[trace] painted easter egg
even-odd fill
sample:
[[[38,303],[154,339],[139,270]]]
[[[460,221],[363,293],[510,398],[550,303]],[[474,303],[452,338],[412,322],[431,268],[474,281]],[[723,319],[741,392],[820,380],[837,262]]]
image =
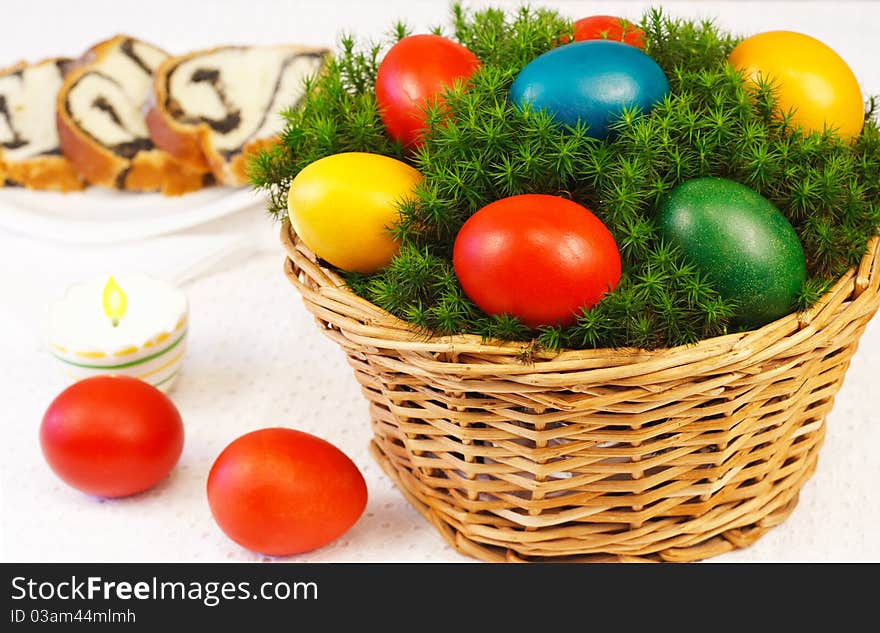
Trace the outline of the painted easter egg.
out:
[[[577,20],[573,23],[574,41],[602,39],[621,41],[644,50],[646,34],[639,26],[624,18],[608,15],[592,15]]]
[[[435,34],[416,34],[401,38],[384,56],[377,70],[375,88],[377,102],[385,128],[389,135],[410,150],[422,145],[425,128],[425,109],[436,101],[442,102],[443,91],[451,87],[458,81],[466,81],[480,68],[481,63],[475,54],[464,46],[448,38]]]
[[[500,199],[481,208],[464,223],[455,240],[453,258],[454,269],[466,295],[486,314],[515,316],[534,329],[544,325],[572,325],[581,310],[590,308],[618,284],[621,274],[621,259],[614,237],[600,219],[588,209],[573,201],[557,196],[541,194],[525,194]]]
[[[817,39],[802,33],[787,31],[767,31],[747,38],[737,45],[729,55],[729,63],[743,72],[748,82],[769,81],[775,88],[779,112],[791,112],[791,122],[806,132],[822,132],[826,127],[835,129],[842,139],[849,140],[859,135],[863,127],[865,106],[860,86],[853,71],[837,52]]]
[[[60,393],[47,408],[40,426],[39,437],[43,454],[52,471],[68,485],[89,495],[106,498],[124,497],[145,491],[163,480],[176,466],[184,447],[184,428],[180,412],[166,394],[147,382],[126,375],[97,375],[75,382]]]
[[[357,522],[366,507],[368,495],[365,479],[352,459],[330,441],[300,430],[281,427],[266,427],[241,435],[226,446],[215,460],[209,472],[206,488],[209,506],[216,523],[229,538],[251,551],[274,556],[286,556],[318,549],[339,538]]]
[[[398,251],[399,245],[389,229],[399,217],[397,204],[414,195],[413,190],[421,179],[420,173],[408,164],[388,156],[363,152],[344,152],[324,157],[309,164],[295,176],[288,191],[288,217],[297,234],[316,255],[342,270],[372,274],[387,265]]]
[[[803,249],[797,233],[788,220],[770,201],[743,184],[724,178],[705,177],[686,181],[672,190],[660,207],[656,220],[661,236],[681,248],[686,258],[696,265],[711,280],[721,296],[737,305],[734,323],[751,328],[759,327],[792,312],[794,299],[806,279],[806,265]]]
[[[579,121],[588,125],[588,134],[594,138],[605,139],[611,134],[611,126],[627,108],[637,108],[643,114],[648,112],[669,93],[669,83],[663,71],[655,61],[639,48],[617,41],[599,39],[575,42],[553,49],[535,58],[518,73],[509,90],[509,99],[520,107],[527,105],[548,110],[559,123],[572,127]]]

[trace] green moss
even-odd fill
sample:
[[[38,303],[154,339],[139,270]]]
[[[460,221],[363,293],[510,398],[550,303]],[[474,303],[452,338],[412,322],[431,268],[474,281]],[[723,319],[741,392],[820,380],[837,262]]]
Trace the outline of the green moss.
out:
[[[308,86],[302,105],[285,113],[288,122],[280,145],[250,162],[251,183],[267,193],[269,211],[277,220],[285,215],[287,188],[298,171],[317,158],[344,151],[365,151],[390,155],[412,163],[425,177],[414,202],[400,207],[400,221],[392,229],[403,245],[390,267],[373,275],[345,275],[353,291],[431,334],[474,333],[493,339],[534,341],[537,349],[633,346],[651,348],[687,344],[729,331],[733,306],[719,296],[713,285],[656,234],[652,214],[665,194],[684,180],[712,174],[747,184],[778,206],[794,225],[807,254],[809,278],[792,309],[807,309],[847,269],[857,263],[880,226],[880,135],[875,118],[876,100],[868,100],[864,133],[854,144],[843,143],[832,133],[805,135],[791,128],[788,118],[776,116],[775,95],[769,85],[749,86],[725,61],[738,40],[711,22],[669,18],[659,10],[647,11],[640,22],[647,35],[647,52],[661,65],[670,81],[671,94],[646,117],[626,112],[616,125],[615,140],[599,142],[575,127],[562,135],[546,112],[514,108],[506,99],[509,86],[522,66],[572,32],[572,22],[553,11],[524,8],[509,14],[495,8],[471,13],[454,5],[450,35],[473,50],[484,64],[467,88],[455,87],[446,93],[446,119],[429,109],[427,142],[417,154],[408,157],[384,132],[373,91],[376,69],[386,46],[408,33],[403,25],[395,25],[388,42],[358,47],[352,37],[344,37],[327,73]],[[624,270],[619,286],[569,328],[528,329],[514,318],[486,316],[466,298],[455,277],[449,256],[459,227],[475,210],[499,198],[524,193],[565,195],[591,209],[608,225],[620,247]]]

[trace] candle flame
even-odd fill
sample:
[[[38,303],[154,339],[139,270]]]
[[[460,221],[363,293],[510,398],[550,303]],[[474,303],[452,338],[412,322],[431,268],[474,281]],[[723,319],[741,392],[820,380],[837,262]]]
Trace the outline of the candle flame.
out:
[[[127,307],[127,298],[125,294],[119,286],[113,276],[110,276],[103,290],[103,308],[105,313],[112,323],[114,327],[118,326],[119,322],[125,314]]]

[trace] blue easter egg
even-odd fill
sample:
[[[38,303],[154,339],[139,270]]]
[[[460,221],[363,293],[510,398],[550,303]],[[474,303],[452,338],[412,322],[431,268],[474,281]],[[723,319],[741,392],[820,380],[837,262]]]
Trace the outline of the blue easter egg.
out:
[[[624,108],[638,107],[642,114],[647,113],[669,93],[669,83],[663,71],[655,61],[640,49],[621,42],[606,40],[590,40],[567,44],[544,53],[527,64],[518,74],[509,90],[509,99],[518,106],[530,103],[532,107],[546,109],[562,124],[574,126],[579,120],[589,126],[587,134],[595,138],[604,139],[610,135],[609,126],[619,118]]]

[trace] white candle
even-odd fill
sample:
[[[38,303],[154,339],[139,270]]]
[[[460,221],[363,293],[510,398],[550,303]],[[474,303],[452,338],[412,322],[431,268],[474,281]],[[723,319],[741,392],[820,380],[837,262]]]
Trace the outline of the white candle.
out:
[[[166,282],[143,275],[129,275],[114,277],[102,275],[69,287],[62,298],[50,305],[48,321],[48,347],[63,375],[71,382],[99,374],[121,374],[137,377],[166,392],[176,381],[186,348],[188,325],[188,300],[180,289]]]

